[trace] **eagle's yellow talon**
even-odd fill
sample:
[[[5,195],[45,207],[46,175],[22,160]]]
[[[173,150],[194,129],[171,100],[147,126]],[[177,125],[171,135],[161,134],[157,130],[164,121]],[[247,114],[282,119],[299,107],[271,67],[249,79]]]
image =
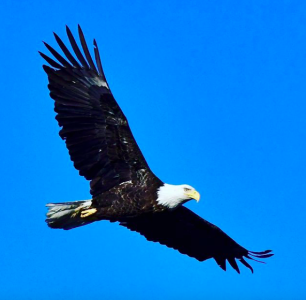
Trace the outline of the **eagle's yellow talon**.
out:
[[[95,208],[91,208],[93,209],[88,209],[81,212],[81,218],[84,218],[89,216],[97,212],[97,209]]]

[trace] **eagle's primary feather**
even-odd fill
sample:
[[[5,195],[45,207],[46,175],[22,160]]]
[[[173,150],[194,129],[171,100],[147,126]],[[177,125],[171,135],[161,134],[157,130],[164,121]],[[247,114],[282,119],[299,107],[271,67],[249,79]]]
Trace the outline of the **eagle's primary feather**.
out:
[[[176,186],[165,184],[152,173],[133,136],[125,116],[113,96],[104,74],[96,41],[94,40],[94,61],[91,56],[82,29],[78,26],[81,49],[75,40],[69,28],[65,27],[74,55],[68,49],[58,35],[54,34],[56,40],[66,58],[45,42],[47,48],[57,61],[44,54],[40,53],[50,66],[42,66],[48,75],[50,95],[55,102],[56,119],[60,127],[60,137],[65,140],[71,159],[79,173],[90,181],[90,192],[93,198],[89,200],[52,204],[48,204],[47,223],[52,228],[70,229],[101,220],[116,221],[133,231],[137,231],[151,241],[158,242],[181,252],[202,261],[213,257],[222,269],[226,270],[226,260],[239,273],[236,258],[253,272],[252,267],[243,259],[266,258],[273,255],[270,250],[262,252],[251,252],[242,247],[217,227],[181,205],[191,199],[199,200],[199,194],[192,187],[185,185]]]

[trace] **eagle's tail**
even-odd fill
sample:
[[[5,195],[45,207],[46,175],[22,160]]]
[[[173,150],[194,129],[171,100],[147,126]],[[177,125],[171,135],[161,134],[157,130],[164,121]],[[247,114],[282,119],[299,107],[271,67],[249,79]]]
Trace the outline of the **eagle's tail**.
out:
[[[92,200],[85,200],[83,201],[79,201],[60,203],[50,203],[46,205],[48,207],[48,211],[46,215],[47,217],[46,221],[49,227],[63,229],[68,230],[94,222],[96,220],[87,217],[96,211],[96,209],[91,208]]]

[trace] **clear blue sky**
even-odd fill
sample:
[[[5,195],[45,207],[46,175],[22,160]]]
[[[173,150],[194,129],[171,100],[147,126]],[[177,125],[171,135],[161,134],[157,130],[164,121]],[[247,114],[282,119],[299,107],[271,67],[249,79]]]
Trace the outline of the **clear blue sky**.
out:
[[[100,1],[60,1],[4,1],[0,3],[1,73],[1,196],[0,299],[133,299],[306,299],[305,266],[306,132],[306,1],[300,1]],[[66,41],[65,24],[75,33],[79,22],[88,41],[97,38],[106,75],[114,95],[127,116],[135,136],[153,171],[164,181],[175,184],[186,183],[196,187],[202,195],[201,201],[189,203],[188,207],[220,227],[243,246],[255,251],[273,249],[276,255],[268,260],[266,265],[253,263],[254,275],[241,266],[241,276],[231,269],[224,273],[213,260],[201,263],[166,247],[147,242],[144,238],[117,225],[101,222],[70,231],[51,230],[44,223],[45,203],[86,199],[90,197],[88,184],[73,167],[64,144],[58,135],[58,125],[54,119],[53,102],[48,96],[47,79],[41,67],[43,61],[36,51],[45,51],[42,40],[54,45],[53,30]]]

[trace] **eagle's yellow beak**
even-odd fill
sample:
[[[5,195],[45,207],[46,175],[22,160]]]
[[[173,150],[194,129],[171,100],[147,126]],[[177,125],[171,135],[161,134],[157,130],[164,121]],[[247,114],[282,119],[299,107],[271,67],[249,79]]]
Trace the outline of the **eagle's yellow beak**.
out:
[[[199,192],[198,192],[195,190],[191,191],[189,191],[185,193],[189,198],[194,199],[195,199],[198,203],[200,199],[200,195]]]

